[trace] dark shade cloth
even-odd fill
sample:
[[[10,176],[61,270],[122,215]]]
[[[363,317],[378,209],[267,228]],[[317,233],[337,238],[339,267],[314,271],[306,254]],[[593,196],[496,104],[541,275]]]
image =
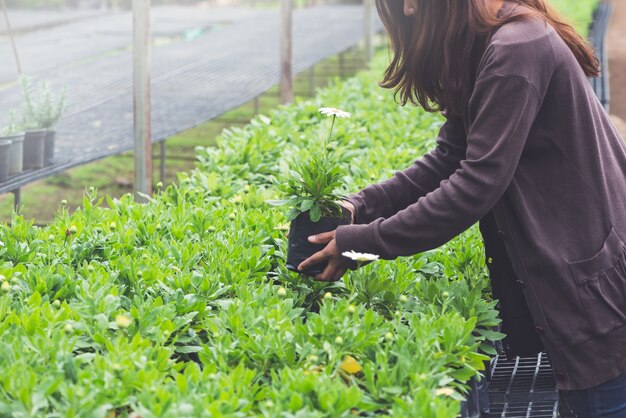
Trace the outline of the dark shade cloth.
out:
[[[534,330],[549,353],[559,390],[587,389],[614,378],[626,372],[626,179],[626,145],[616,130],[571,51],[552,27],[539,17],[528,17],[504,25],[492,33],[481,60],[466,116],[448,116],[439,133],[436,149],[387,181],[366,188],[348,199],[356,206],[356,224],[338,227],[335,238],[340,252],[351,250],[380,255],[384,260],[411,255],[438,247],[490,214],[494,219],[498,236],[507,251],[500,258],[508,258],[532,319]],[[499,291],[504,312],[515,312],[517,298],[504,277],[498,277],[494,283],[508,289]],[[528,331],[509,327],[510,339],[520,339]],[[505,9],[523,11],[525,7],[505,1]],[[490,235],[484,241],[491,242],[496,238]]]

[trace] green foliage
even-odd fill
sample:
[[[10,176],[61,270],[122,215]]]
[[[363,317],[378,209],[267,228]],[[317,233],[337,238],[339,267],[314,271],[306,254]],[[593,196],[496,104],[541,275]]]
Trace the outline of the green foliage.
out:
[[[342,174],[339,168],[339,160],[332,154],[336,146],[330,142],[337,115],[333,115],[330,132],[327,139],[319,150],[318,146],[307,150],[310,154],[304,161],[297,161],[293,164],[288,176],[280,182],[278,187],[284,199],[267,201],[268,203],[278,206],[287,204],[290,209],[287,217],[287,221],[293,221],[299,214],[308,212],[312,222],[317,222],[323,217],[342,217],[342,210],[338,203],[340,196],[336,191],[342,184]]]
[[[24,127],[28,129],[50,129],[54,127],[60,118],[66,108],[65,93],[65,88],[59,96],[52,92],[49,82],[42,82],[36,87],[34,87],[31,80],[23,76],[20,80],[24,103],[22,115]]]
[[[310,158],[303,162],[296,163],[287,180],[284,187],[279,186],[285,199],[281,201],[269,201],[274,204],[286,204],[291,208],[287,216],[288,222],[294,219],[301,213],[310,212],[310,221],[317,222],[323,216],[341,217],[341,209],[337,202],[340,196],[334,191],[341,186],[341,180],[342,176],[338,166],[332,156],[325,153],[314,153]]]
[[[97,416],[188,417],[192,416],[267,417],[393,416],[456,417],[469,378],[479,375],[489,350],[487,342],[502,337],[491,330],[499,321],[489,296],[484,257],[477,232],[472,230],[438,250],[390,262],[381,261],[347,274],[342,282],[326,283],[305,279],[285,268],[284,212],[265,203],[277,197],[276,179],[289,176],[290,162],[309,154],[319,136],[321,103],[342,107],[356,115],[336,128],[333,158],[347,170],[339,179],[338,191],[344,194],[391,175],[431,148],[442,119],[414,108],[397,106],[391,94],[375,87],[385,62],[380,58],[373,70],[323,91],[319,97],[255,118],[249,126],[225,132],[217,147],[198,150],[198,169],[182,175],[180,185],[165,188],[148,204],[137,204],[129,194],[119,199],[105,197],[111,209],[103,208],[96,190],[87,190],[82,208],[71,214],[62,204],[53,223],[39,228],[16,214],[11,223],[0,227],[0,416]],[[360,369],[349,373],[341,366],[349,355]]]
[[[589,27],[593,20],[593,13],[599,2],[599,0],[549,0],[548,2],[572,23],[579,34],[584,37],[587,36]]]
[[[14,109],[9,112],[8,123],[4,126],[0,126],[0,136],[9,136],[14,135],[20,133],[24,131],[23,126],[17,122],[18,118],[17,113]]]

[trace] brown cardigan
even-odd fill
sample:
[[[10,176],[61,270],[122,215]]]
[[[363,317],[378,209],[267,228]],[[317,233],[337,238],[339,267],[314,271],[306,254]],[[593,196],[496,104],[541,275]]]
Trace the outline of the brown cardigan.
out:
[[[559,390],[587,389],[626,373],[626,161],[626,147],[595,95],[574,56],[552,27],[536,17],[508,23],[496,31],[489,42],[481,61],[466,120],[448,117],[441,129],[436,149],[387,181],[366,188],[348,199],[356,206],[356,224],[338,227],[335,239],[340,251],[352,250],[376,254],[385,259],[411,255],[438,247],[480,220],[488,251],[497,255],[490,273],[510,270],[516,277],[492,277],[496,293],[509,316],[525,316],[522,293],[534,322],[534,331],[515,327],[506,330],[519,340],[538,334],[551,359]],[[530,342],[527,347],[539,349],[541,345]]]

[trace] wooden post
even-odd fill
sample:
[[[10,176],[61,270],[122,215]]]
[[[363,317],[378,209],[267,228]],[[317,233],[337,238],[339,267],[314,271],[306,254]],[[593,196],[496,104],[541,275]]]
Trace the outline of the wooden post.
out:
[[[133,71],[134,77],[134,149],[135,171],[134,185],[137,201],[147,201],[139,193],[146,195],[152,195],[152,161],[150,79],[150,34],[149,24],[150,0],[133,0],[133,23],[134,45],[133,53],[134,59]]]
[[[315,90],[315,65],[314,65],[310,67],[309,78],[309,94],[311,97],[314,96]]]
[[[364,0],[364,23],[365,45],[365,62],[367,67],[370,63],[373,55],[372,28],[372,4],[373,0]]]
[[[281,0],[281,68],[280,91],[280,100],[281,104],[292,103],[294,96],[294,88],[292,64],[292,18],[293,0]]]
[[[7,27],[7,29],[12,47],[15,60],[19,76],[21,77],[23,73],[18,53],[16,46],[14,37],[7,11],[5,0],[0,0],[2,7],[5,20]]]
[[[166,181],[166,141],[164,140],[160,142],[160,180],[163,185],[165,185]]]

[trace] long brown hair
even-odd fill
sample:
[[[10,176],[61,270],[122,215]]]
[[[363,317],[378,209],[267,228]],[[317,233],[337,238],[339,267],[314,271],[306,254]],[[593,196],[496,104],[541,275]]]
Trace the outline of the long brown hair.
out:
[[[462,116],[467,106],[473,89],[479,62],[484,52],[489,33],[508,22],[522,19],[530,15],[540,16],[550,24],[567,44],[588,77],[599,75],[599,62],[592,47],[543,0],[515,0],[531,10],[499,19],[488,6],[488,0],[416,0],[416,14],[408,17],[403,14],[403,0],[376,0],[377,9],[390,38],[393,57],[379,86],[396,90],[396,98],[403,106],[408,102],[432,112],[443,110]]]

